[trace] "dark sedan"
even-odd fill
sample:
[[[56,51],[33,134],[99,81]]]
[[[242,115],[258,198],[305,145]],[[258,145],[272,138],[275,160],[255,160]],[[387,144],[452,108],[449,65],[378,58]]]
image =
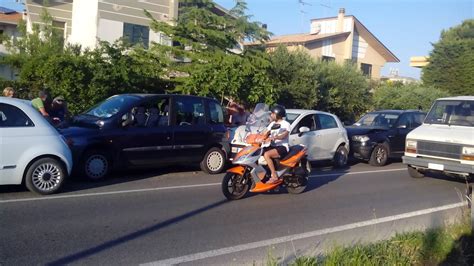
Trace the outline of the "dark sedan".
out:
[[[389,157],[399,157],[403,155],[406,137],[409,132],[422,124],[426,113],[416,110],[384,110],[367,113],[361,119],[352,126],[346,127],[350,142],[350,150],[352,155],[356,158],[368,161],[371,165],[380,166],[387,164]]]

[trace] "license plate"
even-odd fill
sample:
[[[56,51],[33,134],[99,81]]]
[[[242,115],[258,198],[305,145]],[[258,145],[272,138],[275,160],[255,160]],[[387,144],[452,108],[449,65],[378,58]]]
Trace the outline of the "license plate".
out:
[[[232,153],[238,153],[241,149],[236,147],[232,147]]]
[[[443,171],[444,169],[444,165],[440,164],[430,163],[428,163],[428,168],[430,169]]]

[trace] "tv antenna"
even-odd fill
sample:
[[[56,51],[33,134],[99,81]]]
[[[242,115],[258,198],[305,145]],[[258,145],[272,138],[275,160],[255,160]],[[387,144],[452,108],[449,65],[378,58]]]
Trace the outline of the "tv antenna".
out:
[[[306,21],[305,15],[309,13],[304,10],[305,8],[305,6],[311,6],[313,5],[309,3],[304,1],[305,0],[298,0],[299,8],[300,8],[301,18],[301,24],[302,32],[304,32],[305,24],[305,19]]]

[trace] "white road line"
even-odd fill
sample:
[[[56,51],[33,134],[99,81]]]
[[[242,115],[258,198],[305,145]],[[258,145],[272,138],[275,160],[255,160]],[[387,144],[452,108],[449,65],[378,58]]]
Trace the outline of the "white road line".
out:
[[[93,193],[77,194],[70,195],[48,196],[30,198],[14,199],[4,200],[0,200],[0,204],[5,203],[26,202],[31,201],[52,200],[56,199],[75,198],[98,196],[133,193],[166,190],[178,189],[182,189],[214,186],[221,185],[221,183],[208,183],[202,184],[179,186],[175,186],[154,188],[143,189],[127,190],[118,191],[102,192]],[[406,170],[406,168],[400,168],[398,169],[392,169],[372,171],[350,172],[340,172],[328,174],[313,175],[309,176],[313,178],[319,177],[332,176],[336,176],[351,175],[372,173],[383,172],[388,172],[395,171]]]
[[[164,190],[179,189],[189,188],[204,187],[210,186],[221,185],[221,183],[209,183],[205,184],[202,184],[182,186],[176,186],[164,187],[144,189],[129,190],[121,191],[101,192],[95,193],[77,194],[73,195],[51,196],[19,199],[5,200],[1,200],[0,203],[22,202],[29,201],[50,200],[57,199],[72,198],[76,198],[92,196],[98,196],[107,195],[122,194],[131,193],[144,192]]]
[[[398,171],[407,170],[407,168],[398,168],[394,169],[390,169],[373,171],[369,171],[351,172],[339,172],[328,174],[315,175],[311,175],[311,177],[318,177],[333,176],[346,175],[365,174],[369,173],[382,172],[391,172]]]
[[[415,217],[441,211],[462,207],[467,205],[467,202],[463,202],[431,208],[406,213],[380,218],[329,228],[298,234],[291,235],[260,241],[238,245],[236,246],[223,248],[199,253],[191,254],[179,257],[162,260],[141,264],[146,266],[167,265],[173,265],[205,259],[238,252],[275,245],[287,242],[304,239],[312,237],[324,235],[363,227],[388,222]]]

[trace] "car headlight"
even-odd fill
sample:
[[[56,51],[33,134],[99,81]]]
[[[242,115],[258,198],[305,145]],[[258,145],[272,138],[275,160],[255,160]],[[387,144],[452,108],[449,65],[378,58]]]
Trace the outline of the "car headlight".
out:
[[[405,151],[408,153],[416,153],[417,151],[417,141],[413,140],[406,140]]]
[[[462,154],[461,159],[464,160],[474,161],[474,147],[463,147],[462,150]]]
[[[361,142],[367,142],[370,138],[366,135],[354,135],[356,136],[352,136],[352,140],[354,141]]]

